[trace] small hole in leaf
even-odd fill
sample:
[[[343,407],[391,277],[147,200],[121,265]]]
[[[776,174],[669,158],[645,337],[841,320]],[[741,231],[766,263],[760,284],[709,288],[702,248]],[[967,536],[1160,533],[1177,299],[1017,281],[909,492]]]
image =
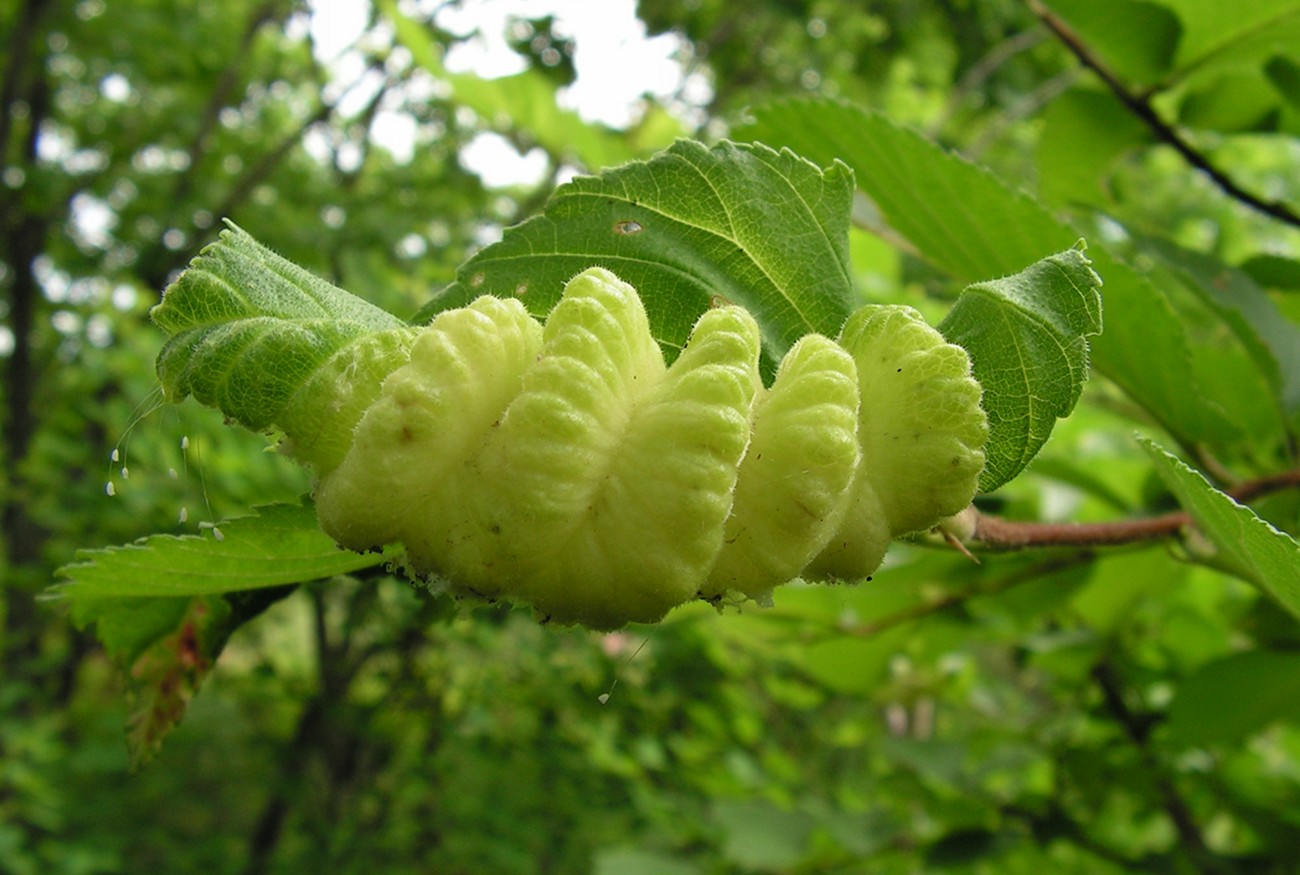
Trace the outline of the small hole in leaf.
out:
[[[630,220],[615,222],[614,229],[614,233],[626,236],[630,236],[639,233],[645,228],[638,222]]]
[[[482,286],[484,283],[486,278],[484,273],[480,272],[471,277],[470,281],[470,285],[476,288]]]

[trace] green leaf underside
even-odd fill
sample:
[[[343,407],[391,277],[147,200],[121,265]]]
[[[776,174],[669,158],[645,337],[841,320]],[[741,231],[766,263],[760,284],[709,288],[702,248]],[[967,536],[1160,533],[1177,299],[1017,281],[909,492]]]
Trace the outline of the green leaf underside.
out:
[[[1042,260],[1013,276],[968,286],[939,328],[949,341],[965,347],[972,358],[973,373],[984,389],[983,406],[989,418],[990,438],[986,448],[987,462],[980,481],[980,491],[989,492],[1013,478],[1029,463],[1049,437],[1056,419],[1068,415],[1078,400],[1088,369],[1088,336],[1101,332],[1100,280],[1080,250],[1070,250]]]
[[[1293,0],[1254,0],[1230,4],[1209,0],[1050,0],[1048,4],[1084,42],[1100,53],[1107,66],[1134,86],[1145,85],[1168,88],[1173,83],[1228,69],[1238,70],[1276,54],[1290,53],[1300,39],[1300,4]]]
[[[78,552],[77,561],[58,570],[58,576],[66,582],[58,586],[55,593],[73,600],[201,595],[255,589],[302,582],[360,570],[386,562],[382,554],[359,554],[341,550],[317,525],[314,507],[281,503],[258,508],[254,514],[220,523],[221,541],[212,535],[156,535],[126,546]]]
[[[848,227],[853,186],[852,175],[840,162],[830,161],[824,170],[790,152],[724,142],[712,148],[684,139],[649,161],[633,163],[592,177],[580,177],[556,190],[542,214],[506,231],[501,241],[483,250],[461,267],[456,281],[445,289],[416,317],[420,322],[483,294],[520,297],[536,317],[550,312],[568,279],[592,265],[608,268],[642,292],[654,336],[671,360],[677,355],[697,317],[720,298],[748,309],[763,327],[765,352],[770,362],[778,360],[798,338],[812,331],[834,336],[851,310],[851,283],[848,270]]]
[[[1205,535],[1223,556],[1295,617],[1300,618],[1300,545],[1290,536],[1276,529],[1253,512],[1212,487],[1195,471],[1151,441],[1142,438],[1142,445],[1152,459],[1159,474]]]
[[[1104,195],[1104,188],[1112,174],[1135,148],[1153,141],[1148,128],[1138,119],[1110,92],[1084,81],[1052,101],[1045,111],[1042,124],[1051,135],[1045,135],[1037,150],[1038,190],[1042,198],[1050,204],[1090,203]]]
[[[1126,80],[1137,83],[1159,82],[1170,69],[1177,49],[1182,29],[1175,13],[1164,6],[1144,0],[1048,0],[1047,5],[1090,45],[1097,47],[1108,67]]]
[[[1185,72],[1213,61],[1223,64],[1241,63],[1251,58],[1264,58],[1279,50],[1292,53],[1300,37],[1300,3],[1295,0],[1259,0],[1230,4],[1221,3],[1214,0],[1161,0],[1161,4],[1170,8],[1178,17],[1182,31],[1175,65]]]
[[[130,710],[127,721],[127,742],[133,765],[137,767],[150,759],[160,746],[163,739],[181,720],[189,703],[212,668],[229,635],[230,607],[221,599],[214,596],[183,600],[183,608],[172,627],[161,631],[156,639],[125,666],[128,679]]]
[[[1279,719],[1300,719],[1300,652],[1253,651],[1235,654],[1211,662],[1181,683],[1169,707],[1167,729],[1169,742],[1176,745],[1206,745],[1240,743],[1245,738]]]
[[[221,409],[230,418],[257,432],[284,425],[283,418],[298,392],[325,373],[346,367],[343,362],[363,340],[376,345],[371,357],[391,356],[403,344],[405,325],[400,319],[322,280],[268,250],[232,224],[216,243],[206,248],[167,291],[161,303],[151,313],[153,320],[171,335],[158,358],[158,373],[168,398],[176,402],[192,394],[201,403]]]
[[[891,228],[908,239],[925,258],[966,283],[1014,273],[1047,253],[1068,249],[1081,235],[1028,196],[1012,190],[987,171],[945,151],[914,131],[901,128],[883,117],[852,106],[820,100],[776,102],[751,111],[755,120],[735,133],[786,147],[819,162],[839,158],[854,169],[857,185],[872,198]],[[1119,385],[1170,431],[1190,443],[1238,437],[1240,430],[1195,380],[1190,341],[1166,292],[1100,246],[1088,250],[1094,269],[1105,281],[1106,332],[1091,340],[1091,365]]]
[[[1223,265],[1211,259],[1160,240],[1144,240],[1146,251],[1161,259],[1201,297],[1233,332],[1256,364],[1261,375],[1267,380],[1283,414],[1293,419],[1300,411],[1300,328],[1283,314],[1277,305],[1249,274]]]
[[[116,660],[128,665],[159,639],[177,629],[196,598],[216,600],[215,596],[180,597],[106,598],[88,597],[77,598],[72,605],[72,619],[80,629],[95,623],[97,637],[108,654]]]
[[[79,627],[96,625],[96,635],[109,655],[124,671],[130,704],[127,726],[127,740],[133,766],[141,765],[155,754],[163,739],[182,718],[190,700],[210,672],[233,631],[291,592],[292,585],[243,593],[181,597],[107,598],[81,597],[73,603],[72,617]]]

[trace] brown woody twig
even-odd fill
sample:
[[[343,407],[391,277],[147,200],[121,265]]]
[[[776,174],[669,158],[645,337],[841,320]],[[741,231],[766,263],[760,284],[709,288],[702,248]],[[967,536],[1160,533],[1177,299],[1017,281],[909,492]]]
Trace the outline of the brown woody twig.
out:
[[[1192,523],[1191,516],[1181,511],[1146,518],[1092,523],[1049,523],[1007,520],[975,511],[974,532],[968,540],[994,549],[1017,549],[1029,547],[1065,546],[1074,547],[1112,546],[1155,540],[1174,535]],[[1237,502],[1246,503],[1265,494],[1292,488],[1300,488],[1300,468],[1260,479],[1243,482],[1225,492]]]
[[[1146,95],[1134,92],[1121,81],[1116,73],[1108,67],[1067,23],[1038,0],[1031,0],[1030,7],[1039,20],[1066,46],[1085,67],[1093,71],[1128,109],[1149,128],[1157,139],[1171,147],[1191,165],[1205,173],[1224,193],[1255,210],[1288,224],[1300,227],[1300,214],[1283,202],[1266,200],[1242,188],[1202,152],[1195,147],[1175,128],[1163,120]]]

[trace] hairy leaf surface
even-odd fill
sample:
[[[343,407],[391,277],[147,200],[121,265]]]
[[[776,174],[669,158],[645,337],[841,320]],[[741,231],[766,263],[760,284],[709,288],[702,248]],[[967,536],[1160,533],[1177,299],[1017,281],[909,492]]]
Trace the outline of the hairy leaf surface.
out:
[[[1049,437],[1056,419],[1068,415],[1076,404],[1088,371],[1088,336],[1101,332],[1101,302],[1097,290],[1101,282],[1077,248],[1042,260],[1016,275],[969,286],[940,326],[941,333],[970,352],[975,377],[985,387],[983,405],[989,418],[990,436],[986,466],[980,480],[981,491],[989,492],[1011,479],[1029,463]]]
[[[1300,619],[1300,545],[1289,535],[1276,529],[1252,511],[1209,485],[1201,475],[1151,441],[1143,440],[1143,445],[1160,475],[1201,529],[1226,560],[1294,616]]]
[[[155,535],[130,545],[78,552],[76,561],[59,569],[58,576],[64,581],[54,592],[75,602],[84,599],[187,596],[255,589],[300,582],[351,572],[383,563],[384,557],[378,554],[360,554],[343,551],[317,525],[314,508],[304,505],[278,504],[258,508],[254,514],[220,523],[219,535]]]
[[[593,177],[580,177],[556,190],[542,214],[506,231],[501,241],[486,248],[460,268],[457,281],[442,291],[416,320],[465,304],[482,294],[521,298],[535,316],[544,316],[558,301],[565,282],[592,264],[605,267],[646,294],[646,305],[652,333],[672,359],[682,347],[696,319],[719,299],[746,307],[762,326],[765,353],[775,363],[801,335],[813,332],[835,335],[850,311],[851,285],[848,269],[848,230],[853,181],[847,166],[832,160],[824,170],[791,152],[725,142],[712,148],[684,139],[649,161],[632,163]]]
[[[1081,235],[1024,193],[1017,192],[985,170],[947,152],[919,134],[859,108],[829,101],[782,101],[754,109],[755,121],[735,133],[794,149],[818,162],[840,158],[853,168],[858,186],[872,198],[889,227],[912,243],[925,258],[965,283],[1015,273],[1048,253],[1069,248]],[[1225,415],[1214,394],[1198,383],[1198,354],[1167,292],[1099,245],[1088,252],[1094,268],[1104,281],[1107,331],[1090,342],[1092,366],[1119,385],[1170,431],[1188,442],[1220,443],[1242,437],[1241,427]],[[1214,350],[1214,359],[1221,360],[1222,350]]]
[[[407,356],[415,331],[387,312],[328,283],[270,251],[232,224],[215,243],[206,248],[168,290],[150,315],[171,336],[158,357],[157,370],[168,400],[179,401],[190,395],[248,428],[259,432],[277,428],[295,435],[294,454],[324,470],[336,465],[349,444],[351,428],[377,393],[380,379]]]

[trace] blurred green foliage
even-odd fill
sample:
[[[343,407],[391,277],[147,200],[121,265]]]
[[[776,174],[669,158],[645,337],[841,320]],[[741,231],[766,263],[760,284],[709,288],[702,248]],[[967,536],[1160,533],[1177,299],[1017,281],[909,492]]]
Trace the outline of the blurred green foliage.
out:
[[[823,95],[877,110],[988,166],[1171,301],[1161,332],[1130,324],[1108,352],[1115,372],[1096,377],[1028,472],[982,503],[1008,519],[1100,521],[1159,513],[1177,505],[1154,460],[1130,436],[1135,428],[1180,451],[1222,486],[1295,471],[1299,229],[1230,197],[1154,135],[1027,6],[1014,2],[642,0],[637,11],[652,33],[677,33],[684,72],[708,85],[655,104],[625,132],[587,124],[554,103],[583,47],[540,13],[513,33],[528,68],[518,90],[438,74],[442,50],[469,37],[430,25],[428,8],[376,4],[355,55],[364,83],[344,94],[314,51],[309,10],[288,0],[204,2],[21,0],[0,6],[0,373],[3,383],[0,682],[0,872],[26,873],[227,872],[705,873],[738,872],[1291,872],[1300,838],[1300,724],[1294,703],[1300,633],[1294,618],[1248,583],[1253,571],[1202,537],[1101,549],[1053,548],[967,558],[924,544],[896,546],[876,580],[853,587],[784,589],[774,608],[719,615],[703,605],[677,611],[659,626],[603,635],[540,627],[521,611],[457,608],[378,570],[305,585],[238,630],[155,761],[132,773],[121,729],[131,709],[119,667],[43,593],[76,550],[187,530],[270,501],[295,501],[310,485],[295,467],[196,406],[157,410],[153,358],[161,339],[145,312],[226,215],[287,257],[396,313],[414,313],[477,247],[540,208],[557,180],[603,155],[645,156],[681,131],[720,136],[770,99]],[[1256,0],[1229,15],[1193,0],[1058,2],[1041,7],[1240,187],[1296,209],[1300,3]],[[912,304],[940,318],[965,279],[962,265],[911,244],[862,197],[851,242],[857,295]],[[538,184],[493,191],[461,164],[462,149],[485,130],[547,153]],[[1300,529],[1300,494],[1284,490],[1252,498],[1251,508],[1283,534]],[[1152,361],[1143,337],[1180,335],[1191,362]],[[1149,366],[1169,383],[1144,406],[1133,371]],[[413,120],[410,154],[389,127],[395,115]],[[1287,538],[1266,573],[1287,573]]]

